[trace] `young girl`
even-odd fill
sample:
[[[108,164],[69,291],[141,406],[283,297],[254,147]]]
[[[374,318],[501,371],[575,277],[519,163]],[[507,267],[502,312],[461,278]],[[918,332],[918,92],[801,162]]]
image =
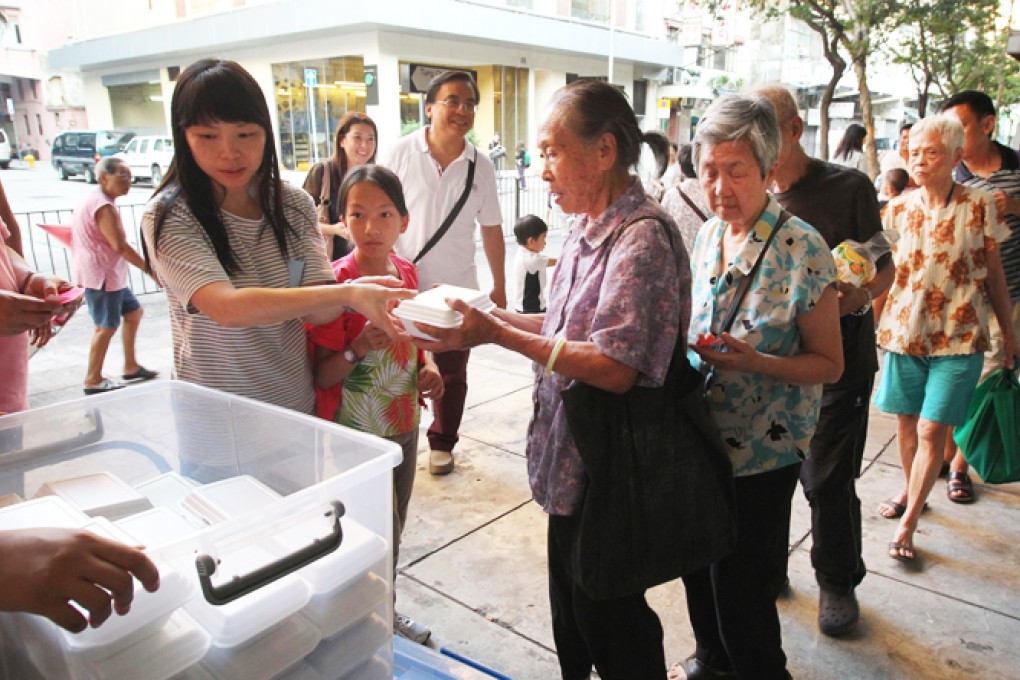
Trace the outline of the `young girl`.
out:
[[[393,299],[412,297],[414,292],[392,289],[399,285],[391,279],[376,284],[315,285],[335,282],[323,246],[312,201],[304,191],[281,182],[268,107],[256,80],[235,62],[206,58],[189,66],[179,77],[170,107],[175,157],[142,221],[147,258],[167,291],[172,329],[175,371],[177,378],[307,413],[314,412],[314,395],[303,321],[326,323],[350,307],[371,317],[380,333],[397,336],[387,314]]]
[[[445,387],[432,357],[408,342],[395,342],[375,324],[359,314],[345,313],[330,324],[307,327],[314,356],[317,414],[324,419],[386,438],[402,446],[403,462],[394,470],[393,539],[393,561],[395,570],[399,549],[399,542],[413,488],[417,454],[421,397],[440,398]],[[370,276],[390,276],[400,281],[404,288],[418,289],[416,266],[393,252],[393,246],[410,221],[398,177],[387,168],[367,164],[353,169],[340,187],[339,205],[355,249],[332,264],[338,283]],[[427,640],[431,631],[408,618],[395,613],[394,626],[399,633],[421,644]]]

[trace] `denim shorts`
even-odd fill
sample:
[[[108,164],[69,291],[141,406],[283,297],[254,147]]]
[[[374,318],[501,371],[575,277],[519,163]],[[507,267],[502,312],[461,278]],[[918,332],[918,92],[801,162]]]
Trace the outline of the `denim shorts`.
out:
[[[86,288],[85,297],[94,324],[98,327],[106,329],[119,329],[122,317],[139,309],[140,304],[129,287],[114,291],[110,291]]]
[[[918,415],[929,421],[955,427],[962,426],[966,421],[969,403],[980,376],[984,360],[984,354],[920,357],[887,352],[881,380],[874,402],[879,409],[887,413],[902,415]]]

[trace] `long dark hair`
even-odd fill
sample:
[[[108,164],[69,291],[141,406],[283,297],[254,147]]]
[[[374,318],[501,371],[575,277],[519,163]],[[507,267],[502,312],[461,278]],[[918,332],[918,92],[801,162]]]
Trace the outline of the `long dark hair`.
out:
[[[669,140],[659,131],[642,132],[633,109],[625,95],[613,85],[600,81],[584,79],[575,81],[554,92],[550,106],[555,107],[561,123],[585,142],[595,143],[606,131],[615,137],[617,149],[617,166],[628,170],[639,162],[642,142],[648,144],[654,154],[657,165],[657,177],[661,177],[665,171],[669,160]]]
[[[834,156],[835,159],[847,159],[852,151],[863,151],[863,142],[867,135],[866,127],[858,124],[850,124],[847,128],[835,151]]]
[[[349,194],[353,187],[363,182],[369,182],[378,186],[392,202],[402,217],[406,217],[409,213],[404,196],[401,181],[395,173],[383,166],[371,164],[364,164],[353,169],[344,180],[340,188],[338,199],[339,204],[338,209],[341,216],[346,215],[347,203]]]
[[[339,171],[339,177],[344,178],[349,170],[347,154],[342,146],[342,142],[353,126],[357,124],[367,125],[371,127],[376,141],[376,147],[367,163],[374,164],[376,161],[376,155],[378,147],[378,133],[376,123],[365,113],[353,111],[347,113],[340,119],[335,138],[334,151],[332,159]]]
[[[284,214],[281,179],[269,112],[264,95],[253,77],[236,62],[209,58],[193,63],[179,76],[171,104],[171,122],[175,153],[164,179],[155,192],[157,203],[154,228],[153,249],[157,253],[160,236],[166,216],[177,201],[183,199],[211,241],[218,260],[228,274],[237,272],[239,265],[224,224],[219,206],[214,201],[213,180],[200,169],[186,140],[185,131],[190,126],[217,122],[258,124],[265,132],[266,141],[261,164],[256,174],[260,206],[283,256],[288,256],[287,233],[295,233]]]

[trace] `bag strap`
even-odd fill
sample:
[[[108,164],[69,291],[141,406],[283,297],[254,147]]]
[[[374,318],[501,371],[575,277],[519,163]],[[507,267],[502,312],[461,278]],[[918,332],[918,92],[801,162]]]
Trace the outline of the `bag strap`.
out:
[[[320,183],[320,194],[319,199],[320,205],[325,204],[328,208],[330,205],[331,183],[332,177],[332,162],[328,160],[323,162],[322,167],[322,175]]]
[[[453,222],[459,214],[465,204],[471,189],[475,172],[475,165],[477,158],[477,147],[474,147],[474,157],[469,163],[464,190],[446,218],[439,228],[433,235],[413,260],[412,262],[416,264],[440,241],[450,228]]]
[[[708,217],[704,213],[682,189],[678,186],[676,186],[680,195],[688,205],[703,222],[707,221]]]
[[[743,298],[746,294],[771,244],[780,228],[790,219],[791,215],[785,209],[781,209],[774,227],[765,242],[763,247],[750,272],[739,281],[735,295],[729,305],[725,319],[720,329],[719,334],[728,332],[732,326]]]

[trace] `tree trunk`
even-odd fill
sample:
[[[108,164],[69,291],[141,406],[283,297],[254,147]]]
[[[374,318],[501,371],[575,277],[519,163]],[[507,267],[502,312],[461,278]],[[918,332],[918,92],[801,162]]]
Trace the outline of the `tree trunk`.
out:
[[[858,48],[856,55],[852,53],[852,63],[857,78],[863,123],[867,131],[867,137],[868,143],[865,148],[868,161],[869,175],[873,181],[879,175],[879,166],[875,144],[875,130],[871,94],[867,84],[866,65],[866,59],[868,46],[866,41],[855,43]]]
[[[822,160],[829,160],[828,142],[830,121],[829,109],[836,88],[846,69],[846,63],[838,53],[838,44],[840,33],[836,32],[830,37],[824,24],[812,18],[802,19],[810,28],[819,34],[822,40],[824,54],[832,69],[832,74],[819,102],[820,134],[820,142],[817,156]]]

